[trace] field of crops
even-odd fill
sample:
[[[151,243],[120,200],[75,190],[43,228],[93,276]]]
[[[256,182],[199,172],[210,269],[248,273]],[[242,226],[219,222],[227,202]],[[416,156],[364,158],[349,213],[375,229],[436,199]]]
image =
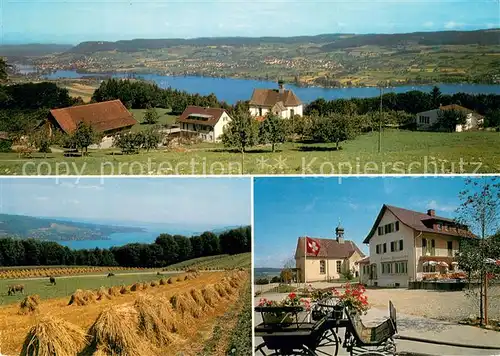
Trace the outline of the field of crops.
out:
[[[166,270],[164,271],[194,268],[200,270],[218,270],[238,268],[250,268],[251,262],[251,253],[241,253],[243,254],[229,255],[220,255],[204,257],[193,259],[179,263],[171,265],[163,269]]]
[[[0,267],[0,279],[11,279],[26,278],[39,277],[60,276],[83,275],[104,273],[113,272],[118,272],[122,273],[129,272],[138,272],[153,269],[139,268],[113,267],[79,266],[64,266],[44,267],[35,267]]]
[[[199,354],[204,349],[206,341],[212,338],[214,326],[217,320],[229,310],[233,310],[241,301],[243,290],[248,290],[249,271],[235,270],[223,272],[209,272],[180,274],[169,279],[156,276],[155,281],[116,288],[100,288],[96,290],[78,290],[70,297],[45,300],[37,297],[25,300],[22,309],[18,304],[0,307],[0,352],[4,355],[39,355],[52,348],[53,352],[49,354],[66,355],[81,353],[88,355],[142,355],[177,354],[192,355]],[[210,355],[227,355],[225,347],[215,347],[216,352]]]
[[[43,299],[57,298],[61,297],[70,296],[75,290],[80,289],[86,290],[97,289],[101,287],[109,287],[149,282],[163,278],[168,278],[177,274],[163,272],[160,277],[154,272],[136,272],[134,273],[116,273],[111,277],[107,277],[103,274],[97,275],[80,275],[61,277],[56,277],[56,285],[51,285],[49,278],[41,278],[22,280],[0,280],[0,305],[12,304],[20,301],[27,294],[37,294]],[[25,295],[18,293],[9,297],[7,293],[9,285],[23,285]]]

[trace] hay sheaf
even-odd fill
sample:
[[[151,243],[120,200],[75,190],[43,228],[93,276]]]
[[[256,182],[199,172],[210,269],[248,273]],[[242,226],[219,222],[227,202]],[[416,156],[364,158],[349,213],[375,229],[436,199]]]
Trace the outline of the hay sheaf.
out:
[[[113,298],[112,297],[109,292],[108,289],[102,286],[101,286],[96,293],[97,297],[96,299],[99,301],[109,299]]]
[[[96,296],[94,292],[90,290],[85,290],[77,289],[71,296],[68,305],[73,305],[82,306],[87,305],[96,301]]]
[[[202,310],[206,310],[208,306],[203,296],[201,291],[198,289],[192,288],[189,292],[192,298],[198,306],[202,308]]]
[[[157,287],[159,285],[157,281],[151,281],[150,283],[151,287]]]
[[[198,306],[190,295],[185,293],[177,294],[171,297],[170,301],[175,311],[181,315],[184,318],[190,317],[199,318],[202,316],[202,309]]]
[[[167,281],[167,284],[173,284],[174,282],[173,278],[169,278]]]
[[[29,295],[22,300],[20,304],[20,309],[19,314],[24,315],[30,314],[35,312],[38,311],[39,306],[40,302],[40,298],[39,295]]]
[[[142,283],[135,283],[131,286],[130,290],[133,291],[140,291],[144,288],[143,287]]]
[[[133,307],[125,306],[113,306],[101,312],[101,313],[89,330],[89,334],[91,338],[91,347],[92,351],[99,350],[103,353],[110,355],[121,355],[125,356],[146,355],[151,355],[151,351],[146,346],[138,333],[138,313]]]
[[[113,297],[116,297],[121,295],[120,291],[120,287],[114,286],[115,287],[110,287],[108,290],[108,294]]]
[[[172,311],[162,305],[151,296],[142,296],[136,300],[134,306],[138,313],[139,320],[138,325],[140,331],[144,336],[158,347],[164,347],[175,341],[175,336],[172,334],[178,330],[177,322]]]
[[[142,284],[142,289],[145,290],[149,288],[150,287],[149,283],[145,282]]]
[[[228,295],[224,286],[220,283],[216,283],[214,286],[215,289],[219,296],[222,298],[226,297]]]
[[[121,293],[119,294],[129,294],[130,292],[130,288],[127,286],[122,285],[120,288],[119,292]]]
[[[220,297],[216,290],[214,285],[209,285],[207,286],[201,290],[201,293],[207,305],[211,307],[215,307],[219,301]]]
[[[179,277],[175,280],[178,282],[180,282],[184,280],[185,279],[183,279],[180,277]]]
[[[159,284],[162,285],[166,285],[167,284],[166,280],[164,280],[163,278],[159,280]]]
[[[29,331],[24,341],[21,356],[38,356],[71,355],[77,355],[85,345],[87,345],[86,333],[77,326],[70,323],[62,319],[55,318],[51,316],[47,315],[41,318]]]

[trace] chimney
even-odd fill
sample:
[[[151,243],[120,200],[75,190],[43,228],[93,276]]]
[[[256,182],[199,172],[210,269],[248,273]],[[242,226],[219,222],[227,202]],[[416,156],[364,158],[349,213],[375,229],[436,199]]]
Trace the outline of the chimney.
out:
[[[432,217],[436,216],[435,215],[435,210],[433,209],[428,209],[427,211],[427,215],[428,215]]]

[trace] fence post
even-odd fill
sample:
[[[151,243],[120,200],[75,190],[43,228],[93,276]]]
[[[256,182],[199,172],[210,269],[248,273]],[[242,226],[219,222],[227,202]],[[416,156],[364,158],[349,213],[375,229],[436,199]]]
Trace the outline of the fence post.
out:
[[[488,285],[488,278],[489,276],[487,272],[484,279],[484,323],[486,327],[488,324],[488,301],[487,297]]]

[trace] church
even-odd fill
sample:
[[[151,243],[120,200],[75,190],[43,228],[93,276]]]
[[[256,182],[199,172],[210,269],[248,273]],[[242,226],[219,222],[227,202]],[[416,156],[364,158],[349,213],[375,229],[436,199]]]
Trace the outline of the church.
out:
[[[359,276],[359,266],[355,263],[365,257],[363,253],[353,241],[345,240],[344,235],[344,228],[339,224],[335,230],[336,235],[335,239],[329,238],[298,237],[295,258],[298,278],[299,282],[310,282],[335,280],[341,278],[343,273],[351,270],[355,278]],[[315,252],[306,249],[306,243],[307,239],[312,240],[319,246],[319,251]]]

